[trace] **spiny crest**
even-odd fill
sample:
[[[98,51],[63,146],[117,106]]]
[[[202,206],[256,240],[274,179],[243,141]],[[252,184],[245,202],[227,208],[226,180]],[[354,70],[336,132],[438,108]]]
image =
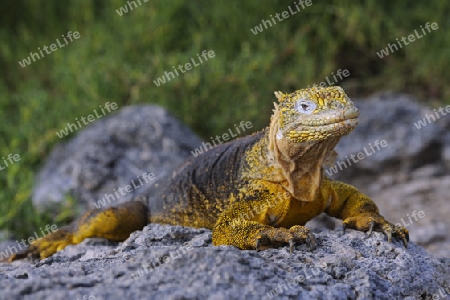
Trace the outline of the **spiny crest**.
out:
[[[280,104],[286,97],[287,96],[289,95],[287,94],[285,94],[280,91],[275,91],[274,93],[276,97]]]
[[[342,88],[338,86],[333,86],[329,87],[315,87],[303,89],[298,90],[292,93],[287,93],[285,94],[280,91],[275,91],[274,93],[279,103],[283,106],[290,106],[288,102],[292,103],[300,99],[310,100],[315,102],[319,107],[324,107],[329,105],[332,101],[335,102],[337,101],[345,105],[348,103],[348,98]]]

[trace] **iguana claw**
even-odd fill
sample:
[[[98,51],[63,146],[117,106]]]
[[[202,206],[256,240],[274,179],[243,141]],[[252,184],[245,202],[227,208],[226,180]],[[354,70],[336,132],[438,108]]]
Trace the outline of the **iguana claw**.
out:
[[[274,247],[288,243],[289,247],[289,252],[292,254],[295,248],[295,244],[300,243],[306,243],[311,251],[316,247],[316,241],[314,235],[305,226],[296,225],[289,229],[285,228],[271,228],[262,230],[259,235],[256,239],[255,248],[257,250],[268,247]]]
[[[289,246],[290,254],[291,254],[293,253],[295,244],[294,239],[290,239],[289,242]],[[307,243],[309,246],[308,240]]]
[[[311,232],[309,233],[308,234],[310,240],[310,244],[309,245],[310,251],[313,251],[317,246],[317,242],[314,235]]]
[[[373,230],[375,223],[373,220],[370,222],[370,225],[369,229],[367,233],[367,237],[370,237],[373,231]]]
[[[388,242],[392,242],[392,229],[389,224],[385,224],[387,225],[384,225],[382,230],[384,234],[386,234],[388,241]]]
[[[368,215],[356,216],[345,219],[343,223],[343,232],[347,228],[355,228],[353,229],[364,231],[368,228],[367,233],[367,237],[370,237],[373,231],[375,230],[383,232],[387,237],[388,242],[392,242],[392,237],[400,239],[405,247],[406,249],[409,239],[409,233],[407,229],[402,226],[395,226],[385,220],[382,216],[378,214],[379,215],[367,216]]]
[[[255,250],[258,251],[262,249],[260,249],[261,245],[261,239],[263,238],[259,237],[258,237],[256,241],[256,243]]]

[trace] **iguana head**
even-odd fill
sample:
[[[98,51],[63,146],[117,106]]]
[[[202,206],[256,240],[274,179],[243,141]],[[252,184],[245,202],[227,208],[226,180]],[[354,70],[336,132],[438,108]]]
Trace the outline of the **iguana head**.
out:
[[[274,92],[279,102],[275,105],[274,114],[272,115],[269,133],[269,153],[275,168],[281,171],[278,181],[296,198],[303,201],[313,201],[321,185],[323,173],[323,166],[332,166],[337,155],[334,148],[341,137],[351,132],[356,126],[358,122],[359,111],[348,98],[342,88],[333,86],[334,87],[316,87],[299,90],[289,94],[285,94],[281,92]]]
[[[302,89],[289,94],[284,94],[281,92],[274,92],[279,101],[278,110],[278,130],[276,134],[276,139],[286,138],[291,142],[296,143],[300,143],[308,141],[318,141],[330,138],[340,137],[349,133],[354,129],[358,122],[359,111],[353,104],[345,93],[341,87],[315,87],[306,89]]]

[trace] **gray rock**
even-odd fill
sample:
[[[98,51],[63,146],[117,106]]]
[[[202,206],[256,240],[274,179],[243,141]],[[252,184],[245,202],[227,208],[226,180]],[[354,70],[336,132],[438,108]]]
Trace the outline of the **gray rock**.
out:
[[[443,145],[445,145],[443,153],[443,158],[445,162],[447,169],[450,169],[450,123],[446,130],[447,133],[444,136],[443,141],[445,144]]]
[[[337,161],[347,163],[347,167],[341,164],[337,174],[333,174],[331,177],[340,179],[362,177],[372,177],[377,174],[393,172],[397,173],[402,172],[406,174],[412,170],[428,164],[442,165],[446,144],[443,138],[447,133],[446,127],[450,127],[450,115],[441,117],[435,121],[422,120],[428,115],[435,114],[434,111],[420,104],[408,95],[394,94],[380,94],[366,100],[354,99],[353,101],[360,111],[360,121],[354,132],[347,136],[342,138],[336,149],[339,155]],[[364,154],[364,158],[351,160],[350,155],[356,155],[361,152]],[[380,143],[383,139],[387,142],[387,147],[375,146],[377,139]],[[415,126],[421,119],[426,125],[419,128]],[[350,158],[350,164],[346,160]],[[443,173],[444,169],[439,171]]]
[[[425,248],[429,252],[437,256],[446,257],[450,257],[450,221],[448,217],[450,214],[450,207],[449,203],[450,199],[449,189],[450,183],[450,176],[427,177],[417,176],[405,182],[392,185],[385,183],[379,179],[370,184],[357,187],[372,198],[378,206],[382,215],[389,221],[393,223],[399,223],[406,227],[410,232],[410,240]],[[342,221],[323,215],[309,222],[308,226],[317,232],[321,230],[325,227],[331,229],[337,228],[341,225]],[[428,173],[428,167],[417,169],[418,174],[424,173]]]
[[[441,256],[450,257],[450,249],[447,245],[450,240],[450,221],[448,217],[450,214],[450,207],[449,203],[450,199],[449,189],[450,183],[450,176],[428,177],[427,178],[421,177],[411,179],[404,183],[384,187],[377,189],[370,186],[372,197],[379,206],[382,214],[388,219],[395,223],[401,223],[406,224],[410,234],[411,240],[424,247],[433,254]],[[422,211],[421,217],[417,217],[418,212]]]
[[[375,233],[367,240],[363,233],[349,230],[342,237],[339,232],[323,231],[324,226],[316,226],[318,246],[312,253],[303,245],[297,246],[297,251],[290,256],[286,247],[261,251],[242,251],[230,246],[212,247],[210,230],[150,224],[141,231],[133,233],[125,242],[119,244],[99,239],[89,239],[76,246],[70,246],[55,255],[36,264],[20,261],[9,264],[0,263],[0,299],[124,299],[272,299],[430,299],[435,293],[442,300],[450,294],[450,259],[433,257],[413,242],[406,250],[398,241],[389,244],[383,234]],[[366,102],[355,101],[361,110],[361,122],[359,128],[339,145],[340,159],[352,153],[356,154],[376,140],[386,140],[389,146],[335,175],[344,178],[372,196],[388,219],[396,223],[414,210],[426,210],[426,217],[410,225],[411,239],[427,246],[429,250],[444,256],[450,256],[448,250],[448,189],[450,176],[443,176],[442,158],[446,156],[448,145],[444,128],[450,128],[442,121],[431,123],[419,130],[414,125],[428,110],[405,96],[378,96]],[[54,202],[64,202],[64,195],[70,193],[87,208],[94,208],[92,203],[118,187],[124,187],[144,172],[153,172],[157,179],[168,173],[201,144],[201,140],[161,108],[153,106],[126,107],[115,115],[99,120],[69,141],[55,148],[40,173],[33,195],[34,204],[41,209]],[[122,202],[146,190],[145,185],[112,203]],[[335,223],[321,215],[323,222],[331,229]]]
[[[47,209],[55,203],[63,203],[67,194],[72,195],[81,206],[80,213],[88,209],[95,208],[93,204],[100,199],[106,200],[105,194],[112,195],[104,206],[111,205],[130,200],[140,189],[139,176],[144,186],[147,182],[142,179],[144,172],[153,173],[156,180],[164,176],[191,155],[190,151],[198,147],[202,142],[194,133],[161,107],[150,105],[124,107],[115,114],[98,120],[76,134],[74,138],[55,147],[39,173],[32,196],[33,204],[41,210]],[[118,190],[130,184],[134,179],[134,186],[131,192],[122,191],[123,197]],[[119,198],[115,195],[114,191],[118,192]]]
[[[305,245],[298,245],[291,256],[286,247],[261,251],[242,251],[230,246],[215,247],[211,245],[211,232],[206,229],[194,229],[178,226],[150,224],[141,231],[133,233],[129,239],[119,245],[97,239],[89,239],[76,246],[70,246],[51,257],[36,264],[20,261],[9,264],[0,263],[0,299],[84,299],[125,299],[235,299],[431,299],[433,294],[450,294],[450,259],[432,257],[413,243],[406,249],[397,241],[389,244],[381,233],[375,233],[368,239],[363,232],[348,230],[343,234],[333,231],[324,231],[316,235],[319,246],[311,253]]]
[[[448,217],[450,213],[450,196],[448,189],[450,182],[450,113],[434,120],[429,116],[436,113],[433,109],[428,108],[406,95],[390,94],[380,94],[365,100],[353,100],[361,112],[360,123],[352,134],[343,138],[336,148],[339,154],[337,161],[342,163],[359,152],[368,153],[365,158],[341,167],[331,178],[344,181],[353,185],[373,199],[386,219],[394,223],[405,221],[410,231],[411,240],[417,243],[436,255],[450,257],[450,248],[446,246],[450,240],[450,221]],[[325,223],[329,229],[335,228],[342,222],[325,216],[312,222],[311,226],[316,229],[323,228]],[[411,223],[407,218],[415,211],[425,211],[426,217]],[[374,146],[377,141],[385,140],[388,146],[371,149],[370,144]],[[422,125],[419,130],[415,125],[422,119]],[[427,114],[431,122],[426,119]],[[334,222],[334,226],[329,224]]]

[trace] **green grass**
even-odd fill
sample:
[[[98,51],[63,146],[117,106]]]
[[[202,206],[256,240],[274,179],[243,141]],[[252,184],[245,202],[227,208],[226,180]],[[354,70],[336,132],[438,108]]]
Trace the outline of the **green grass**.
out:
[[[331,1],[326,5],[313,0],[313,5],[256,35],[249,30],[271,15],[285,11],[295,1],[279,1],[269,4],[254,0],[242,2],[215,1],[152,0],[122,16],[115,13],[126,1],[98,1],[87,0],[45,1],[20,0],[0,4],[3,15],[0,19],[0,67],[2,74],[0,84],[0,157],[18,153],[21,161],[0,172],[0,229],[7,230],[19,237],[26,236],[40,226],[69,219],[73,201],[69,201],[62,216],[56,217],[48,213],[38,213],[32,208],[30,196],[36,172],[54,145],[62,141],[54,134],[78,117],[86,116],[101,104],[114,100],[120,107],[141,103],[156,103],[166,108],[204,138],[225,132],[236,122],[251,120],[255,131],[267,125],[272,106],[274,90],[290,91],[320,82],[338,69],[348,69],[352,75],[340,83],[353,98],[382,90],[406,91],[424,100],[449,103],[450,89],[450,74],[447,70],[450,61],[449,4],[444,0],[414,3],[405,1]],[[407,36],[427,22],[437,22],[440,28],[383,59],[375,53],[402,36]],[[23,68],[17,63],[39,47],[48,46],[69,31],[79,31],[81,38]],[[185,64],[205,49],[215,51],[215,57],[159,87],[152,82],[178,64]]]

